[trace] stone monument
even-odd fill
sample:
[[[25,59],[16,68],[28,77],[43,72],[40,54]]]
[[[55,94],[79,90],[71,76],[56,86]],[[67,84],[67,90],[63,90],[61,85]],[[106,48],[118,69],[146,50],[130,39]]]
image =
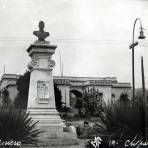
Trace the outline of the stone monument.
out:
[[[39,121],[37,125],[37,128],[45,132],[41,134],[39,139],[45,141],[49,141],[54,143],[54,141],[50,139],[56,139],[55,143],[60,143],[58,139],[62,139],[64,140],[65,138],[72,139],[76,139],[76,136],[74,134],[66,133],[63,132],[63,128],[64,124],[59,115],[59,113],[56,109],[55,104],[54,89],[52,71],[55,65],[55,63],[51,58],[54,53],[57,46],[53,45],[51,45],[49,41],[45,41],[45,38],[49,36],[49,33],[44,31],[44,22],[40,20],[39,25],[39,31],[34,31],[33,34],[38,37],[38,40],[36,41],[32,44],[30,46],[27,50],[28,53],[31,58],[31,62],[28,64],[28,68],[29,68],[31,73],[30,77],[29,96],[28,101],[27,110],[34,121]],[[73,140],[72,143],[74,142]]]
[[[41,129],[47,129],[44,131],[62,131],[63,127],[62,121],[57,110],[56,109],[55,104],[54,89],[53,82],[52,71],[55,65],[55,63],[51,58],[54,53],[57,46],[53,45],[50,45],[48,41],[45,41],[45,38],[49,36],[49,32],[44,32],[44,22],[40,20],[39,25],[39,31],[34,31],[33,34],[34,34],[38,37],[38,41],[37,41],[28,48],[27,51],[28,52],[30,57],[31,57],[31,61],[28,65],[29,70],[30,68],[31,74],[30,79],[29,94],[27,110],[28,112],[29,110],[30,114],[34,121],[39,121],[38,126],[41,126]]]

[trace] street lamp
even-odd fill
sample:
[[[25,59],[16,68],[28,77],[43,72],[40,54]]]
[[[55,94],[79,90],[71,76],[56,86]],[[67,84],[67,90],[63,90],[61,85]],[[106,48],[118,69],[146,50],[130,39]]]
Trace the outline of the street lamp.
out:
[[[135,99],[135,76],[134,61],[134,47],[138,45],[138,42],[135,42],[134,38],[135,32],[135,26],[137,21],[139,20],[140,22],[140,34],[138,38],[141,39],[145,39],[144,33],[143,30],[142,23],[140,18],[136,18],[135,22],[134,23],[133,30],[132,43],[129,47],[131,50],[132,48],[132,81],[133,95],[133,103]]]

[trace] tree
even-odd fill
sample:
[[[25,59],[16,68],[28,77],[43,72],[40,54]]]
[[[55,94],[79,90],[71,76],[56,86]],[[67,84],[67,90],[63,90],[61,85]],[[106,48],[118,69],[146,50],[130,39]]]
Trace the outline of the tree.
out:
[[[54,88],[55,98],[55,102],[57,110],[58,110],[59,112],[62,107],[62,97],[61,92],[55,83],[54,84]]]
[[[29,89],[30,77],[30,72],[28,71],[26,71],[18,80],[16,84],[17,85],[18,93],[17,97],[15,99],[14,103],[16,108],[21,108],[25,109],[27,108],[28,96]]]
[[[99,94],[102,94],[98,91],[100,90],[96,90],[93,88],[89,89],[84,89],[83,98],[83,104],[85,111],[85,115],[88,116],[98,116],[101,114],[99,113],[103,111],[104,101],[102,99],[102,95]]]

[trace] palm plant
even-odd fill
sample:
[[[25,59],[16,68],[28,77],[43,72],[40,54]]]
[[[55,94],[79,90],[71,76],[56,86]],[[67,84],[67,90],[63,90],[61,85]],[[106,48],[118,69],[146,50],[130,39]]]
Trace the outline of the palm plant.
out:
[[[23,144],[35,144],[38,140],[38,134],[40,134],[42,132],[35,128],[37,123],[38,122],[33,123],[32,119],[29,117],[29,113],[27,113],[27,114],[20,110],[18,110],[11,108],[7,108],[7,109],[2,107],[0,110],[0,137],[1,141],[11,141],[11,140],[15,141],[19,141]]]

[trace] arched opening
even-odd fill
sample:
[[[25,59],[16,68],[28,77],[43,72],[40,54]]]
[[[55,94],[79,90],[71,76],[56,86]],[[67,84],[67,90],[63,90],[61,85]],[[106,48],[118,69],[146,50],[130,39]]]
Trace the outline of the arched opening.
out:
[[[82,93],[80,91],[76,90],[71,90],[70,93],[72,93],[77,97],[83,98],[82,97]]]
[[[71,90],[70,93],[70,105],[72,109],[72,110],[75,114],[79,114],[78,113],[77,105],[79,101],[81,104],[82,96],[83,96],[81,92],[77,90]],[[79,105],[80,105],[80,104],[79,103]]]

